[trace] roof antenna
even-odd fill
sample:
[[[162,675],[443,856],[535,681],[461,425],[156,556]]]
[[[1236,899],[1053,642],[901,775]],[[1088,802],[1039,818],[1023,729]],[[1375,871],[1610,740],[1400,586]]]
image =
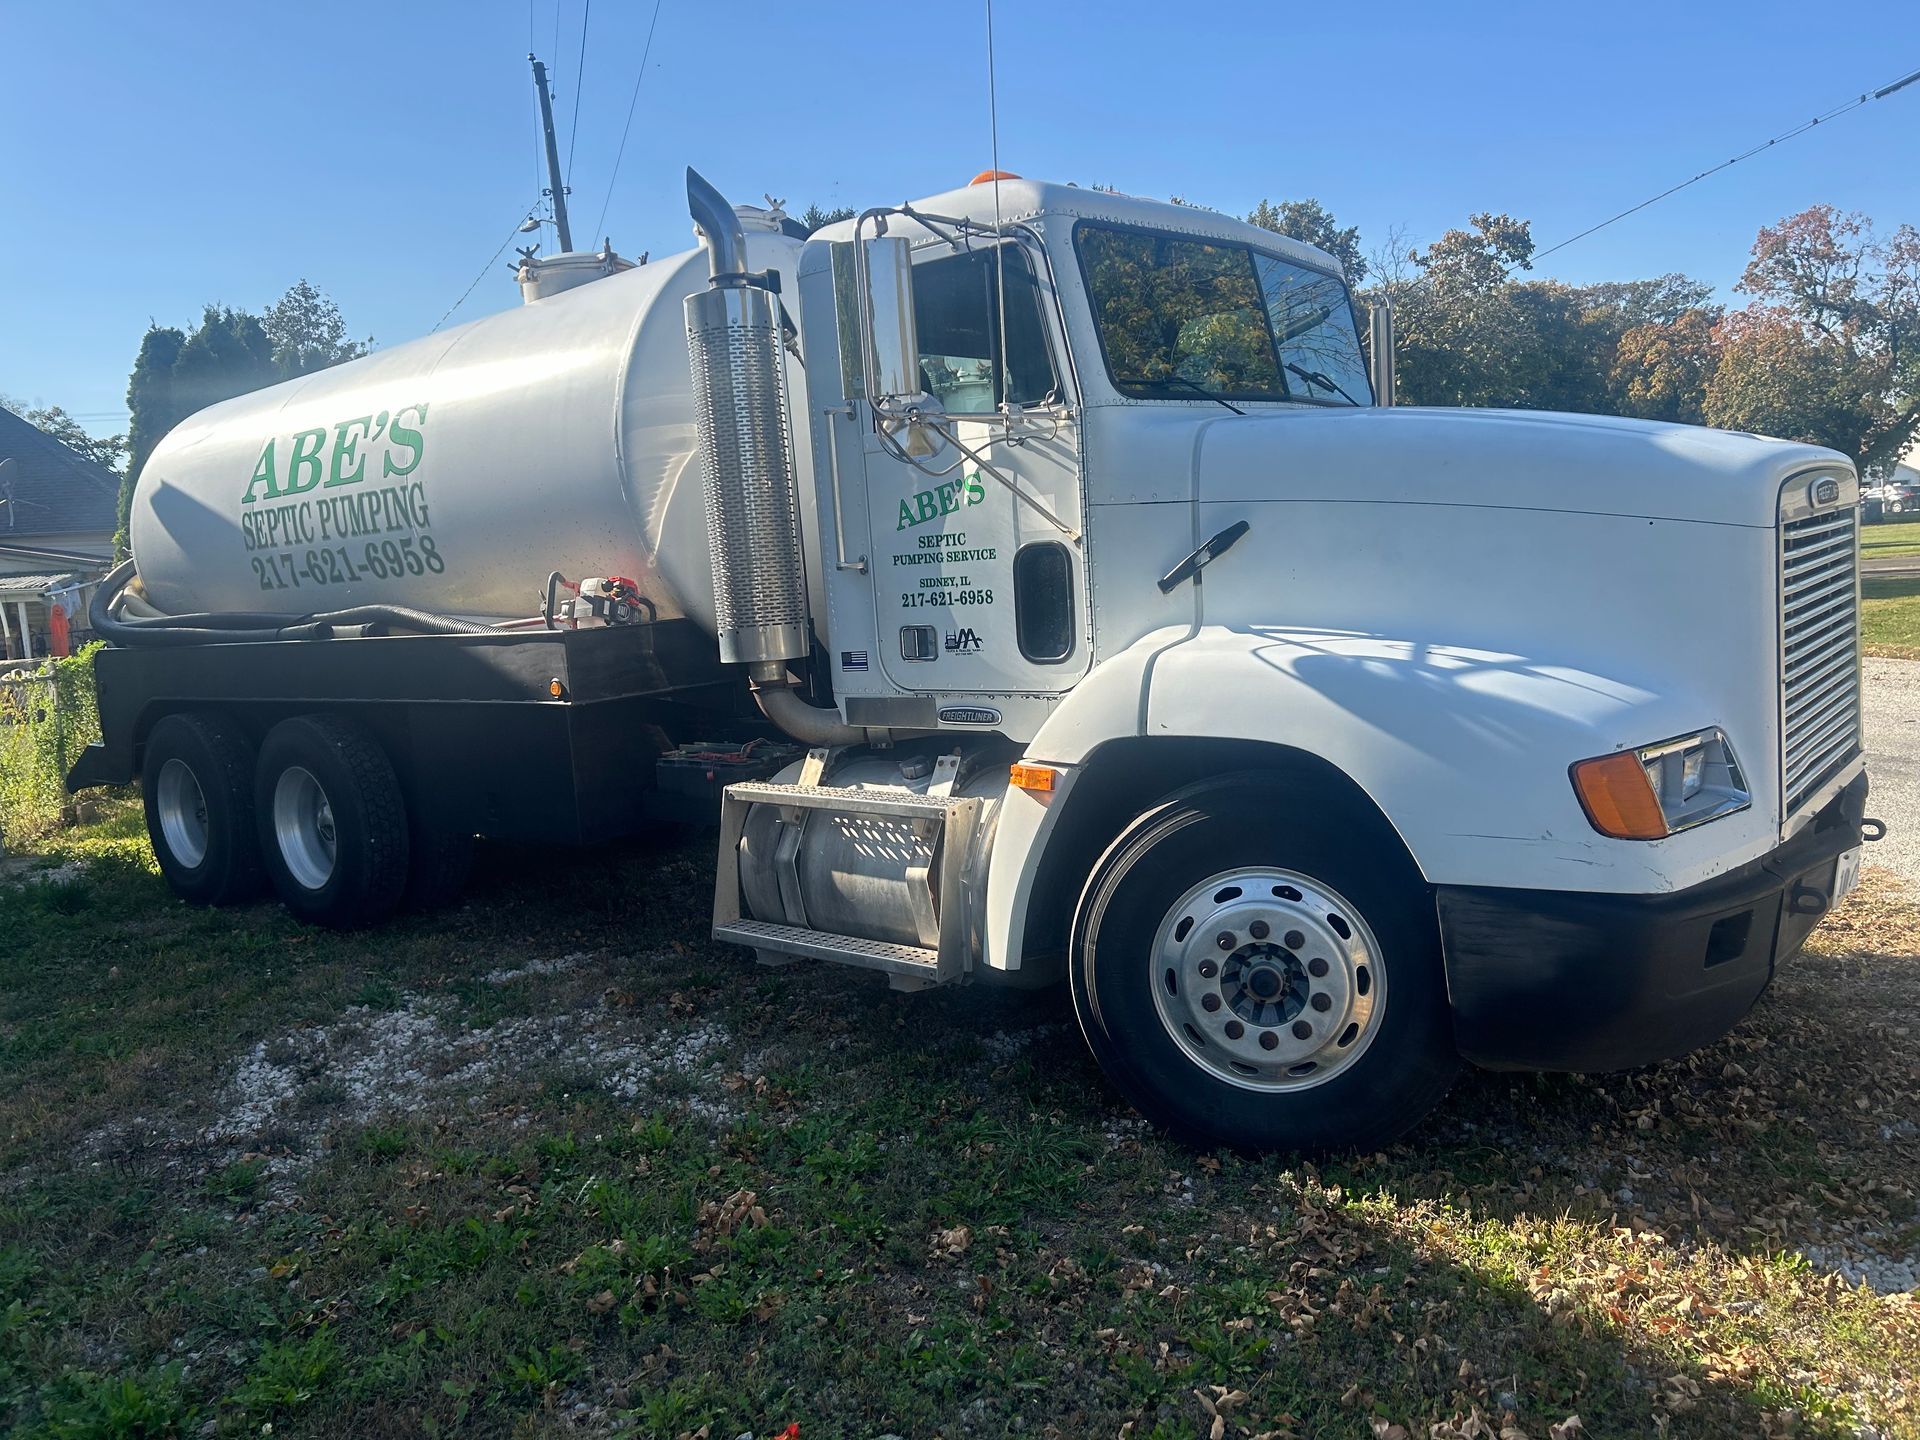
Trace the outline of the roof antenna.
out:
[[[1011,413],[1009,404],[1011,387],[1008,369],[1008,356],[1004,259],[1005,237],[1000,194],[1001,172],[998,154],[997,118],[997,97],[993,24],[993,0],[985,0],[990,119],[990,145],[996,237],[995,253],[999,340],[999,404],[1003,416]]]

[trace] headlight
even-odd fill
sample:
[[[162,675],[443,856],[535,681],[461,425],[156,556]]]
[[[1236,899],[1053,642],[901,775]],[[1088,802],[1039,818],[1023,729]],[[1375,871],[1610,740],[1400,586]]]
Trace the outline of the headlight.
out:
[[[1573,786],[1590,821],[1600,833],[1618,838],[1659,839],[1747,807],[1751,800],[1737,761],[1723,732],[1717,727],[1639,748],[1579,762],[1570,770]]]

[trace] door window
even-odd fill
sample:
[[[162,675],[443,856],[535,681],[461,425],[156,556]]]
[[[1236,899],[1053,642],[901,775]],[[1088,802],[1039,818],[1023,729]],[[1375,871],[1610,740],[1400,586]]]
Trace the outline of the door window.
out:
[[[1022,247],[1009,244],[918,263],[913,272],[915,322],[919,340],[921,385],[951,414],[995,413],[1003,402],[1016,408],[1042,403],[1053,394],[1057,382],[1047,342],[1033,269]],[[1001,306],[997,284],[1005,270],[1005,371],[1001,366]]]

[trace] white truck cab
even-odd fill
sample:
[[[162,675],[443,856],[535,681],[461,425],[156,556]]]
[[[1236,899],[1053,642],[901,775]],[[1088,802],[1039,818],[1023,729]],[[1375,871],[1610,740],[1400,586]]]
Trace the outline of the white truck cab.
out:
[[[1856,873],[1865,793],[1858,701],[1855,474],[1837,453],[1745,435],[1578,415],[1399,408],[1376,395],[1346,284],[1327,255],[1211,211],[993,175],[961,190],[864,214],[805,241],[796,264],[806,363],[787,377],[806,472],[799,531],[815,586],[812,659],[829,669],[836,713],[805,768],[728,795],[715,930],[774,961],[801,954],[883,969],[904,985],[1066,973],[1089,1043],[1124,1090],[1154,1117],[1231,1144],[1377,1144],[1437,1102],[1460,1055],[1487,1066],[1612,1069],[1683,1053],[1730,1028]]]

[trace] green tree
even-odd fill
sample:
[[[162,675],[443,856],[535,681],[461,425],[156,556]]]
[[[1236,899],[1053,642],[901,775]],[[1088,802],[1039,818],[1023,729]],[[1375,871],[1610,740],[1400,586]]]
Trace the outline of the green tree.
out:
[[[85,458],[118,475],[123,473],[128,441],[124,433],[96,438],[60,406],[34,408],[9,397],[0,396],[0,406],[26,420]]]
[[[303,278],[262,315],[209,303],[193,331],[154,325],[144,334],[129,381],[128,468],[121,488],[118,545],[125,549],[128,510],[136,480],[161,438],[188,416],[212,404],[365,354],[372,342],[350,340],[336,303]]]
[[[303,277],[262,316],[262,324],[270,344],[274,363],[283,376],[304,375],[368,353],[373,337],[360,341],[350,340],[338,304]]]
[[[1361,253],[1358,227],[1339,227],[1332,215],[1314,198],[1299,201],[1282,201],[1277,205],[1263,198],[1246,218],[1250,224],[1297,240],[1326,252],[1339,260],[1350,286],[1358,286],[1368,274],[1368,262]]]
[[[798,223],[804,227],[809,235],[829,225],[854,218],[857,212],[851,207],[840,206],[824,209],[817,204],[810,204],[806,211],[798,218]]]

